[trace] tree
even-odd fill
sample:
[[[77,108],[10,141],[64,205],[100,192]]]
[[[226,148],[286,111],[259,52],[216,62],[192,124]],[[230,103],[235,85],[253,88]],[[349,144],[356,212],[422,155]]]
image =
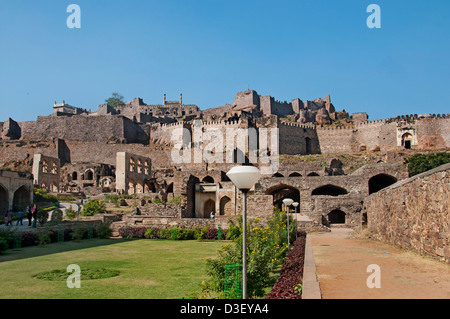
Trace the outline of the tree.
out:
[[[105,100],[106,103],[111,106],[115,108],[119,106],[125,105],[124,101],[124,97],[118,93],[117,92],[113,92],[111,97]]]

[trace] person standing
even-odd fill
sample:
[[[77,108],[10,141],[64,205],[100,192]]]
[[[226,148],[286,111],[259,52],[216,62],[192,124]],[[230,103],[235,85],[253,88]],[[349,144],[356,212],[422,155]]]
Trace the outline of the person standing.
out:
[[[20,221],[20,225],[23,226],[23,218],[24,214],[23,210],[20,210],[18,213],[18,218],[16,224],[17,227],[19,224]]]
[[[34,220],[33,221],[33,227],[36,227],[37,221],[37,210],[38,212],[37,208],[36,203],[33,207],[31,213],[32,211],[32,216]]]
[[[32,215],[33,217],[31,210],[29,206],[27,206],[27,214],[28,224],[31,228],[32,224]]]
[[[12,214],[11,210],[8,210],[7,214],[7,218],[8,222],[7,221],[7,226],[11,226],[12,224]]]

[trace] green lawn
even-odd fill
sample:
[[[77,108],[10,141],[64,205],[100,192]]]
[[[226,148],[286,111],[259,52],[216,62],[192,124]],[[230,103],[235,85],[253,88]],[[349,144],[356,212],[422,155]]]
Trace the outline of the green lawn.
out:
[[[184,297],[194,289],[197,289],[202,280],[208,278],[205,274],[205,258],[215,257],[217,250],[225,243],[214,241],[177,241],[140,239],[140,240],[94,239],[77,242],[54,243],[43,247],[29,247],[18,250],[8,250],[5,254],[0,256],[0,298],[24,299],[39,298],[48,299],[52,298],[91,299],[127,298],[140,299],[175,299]],[[69,289],[64,281],[54,282],[37,279],[32,276],[38,273],[58,269],[66,269],[69,264],[77,264],[82,268],[103,268],[119,270],[120,276],[105,279],[91,280],[81,280],[81,289]]]

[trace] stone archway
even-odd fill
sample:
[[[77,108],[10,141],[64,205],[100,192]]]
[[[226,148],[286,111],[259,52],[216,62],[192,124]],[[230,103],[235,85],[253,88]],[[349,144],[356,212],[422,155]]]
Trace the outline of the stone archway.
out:
[[[13,209],[14,211],[25,210],[26,206],[27,206],[31,205],[30,198],[30,191],[24,186],[22,186],[16,190],[14,194],[13,201]]]
[[[7,189],[0,184],[0,214],[4,214],[8,210],[9,206],[9,198]],[[3,217],[4,216],[0,216],[2,219]]]
[[[348,191],[345,189],[341,187],[329,184],[327,184],[319,187],[313,190],[311,195],[315,196],[316,195],[322,195],[335,196],[344,195],[348,194]]]
[[[288,185],[284,184],[280,184],[275,186],[274,186],[267,189],[265,193],[267,195],[272,195],[273,197],[273,205],[278,207],[278,208],[282,209],[282,200],[285,198],[290,198],[296,202],[300,203],[300,194],[299,190],[295,187]]]
[[[224,215],[231,216],[233,211],[231,200],[228,196],[225,196],[221,198],[220,203],[220,215]]]
[[[369,189],[369,195],[373,193],[377,192],[384,188],[389,186],[397,182],[396,178],[390,175],[386,174],[378,174],[369,179],[368,183]]]

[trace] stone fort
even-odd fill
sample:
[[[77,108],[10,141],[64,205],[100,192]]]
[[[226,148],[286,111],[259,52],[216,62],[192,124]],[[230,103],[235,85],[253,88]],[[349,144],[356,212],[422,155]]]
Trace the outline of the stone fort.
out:
[[[330,95],[311,101],[303,101],[298,98],[281,102],[270,96],[262,96],[252,89],[236,93],[233,103],[202,110],[197,105],[184,105],[181,93],[178,101],[167,101],[165,93],[162,104],[147,105],[140,97],[116,108],[106,104],[100,105],[96,111],[54,102],[52,115],[38,117],[35,121],[17,122],[9,118],[0,123],[0,166],[4,170],[1,176],[9,176],[7,170],[16,171],[13,184],[0,179],[0,210],[31,202],[33,186],[47,189],[52,192],[76,194],[82,196],[109,193],[130,194],[142,199],[134,213],[123,217],[116,225],[157,226],[161,227],[219,224],[226,228],[228,219],[236,218],[240,213],[241,194],[227,177],[226,172],[235,165],[240,165],[239,156],[248,162],[250,156],[249,135],[244,136],[244,147],[209,149],[207,143],[198,143],[194,140],[195,130],[225,135],[230,130],[277,130],[277,149],[268,147],[266,151],[278,159],[277,170],[262,176],[248,195],[249,216],[265,218],[271,215],[274,206],[281,206],[283,198],[289,197],[300,203],[295,215],[299,227],[307,231],[326,230],[333,225],[359,228],[371,226],[371,210],[367,206],[375,194],[409,178],[404,158],[416,152],[448,151],[450,147],[450,114],[412,114],[369,122],[367,113],[350,114],[333,106]],[[180,129],[186,133],[182,138],[183,149],[199,148],[206,154],[229,160],[182,163],[173,161],[172,152],[176,144],[173,137]],[[256,134],[257,152],[267,143]],[[448,261],[450,254],[446,248],[436,255]],[[175,198],[181,199],[180,205],[166,203]],[[157,198],[167,204],[148,204]],[[438,244],[442,249],[449,246],[447,240]],[[209,220],[210,212],[215,212],[215,221]],[[358,161],[346,161],[350,154]]]

